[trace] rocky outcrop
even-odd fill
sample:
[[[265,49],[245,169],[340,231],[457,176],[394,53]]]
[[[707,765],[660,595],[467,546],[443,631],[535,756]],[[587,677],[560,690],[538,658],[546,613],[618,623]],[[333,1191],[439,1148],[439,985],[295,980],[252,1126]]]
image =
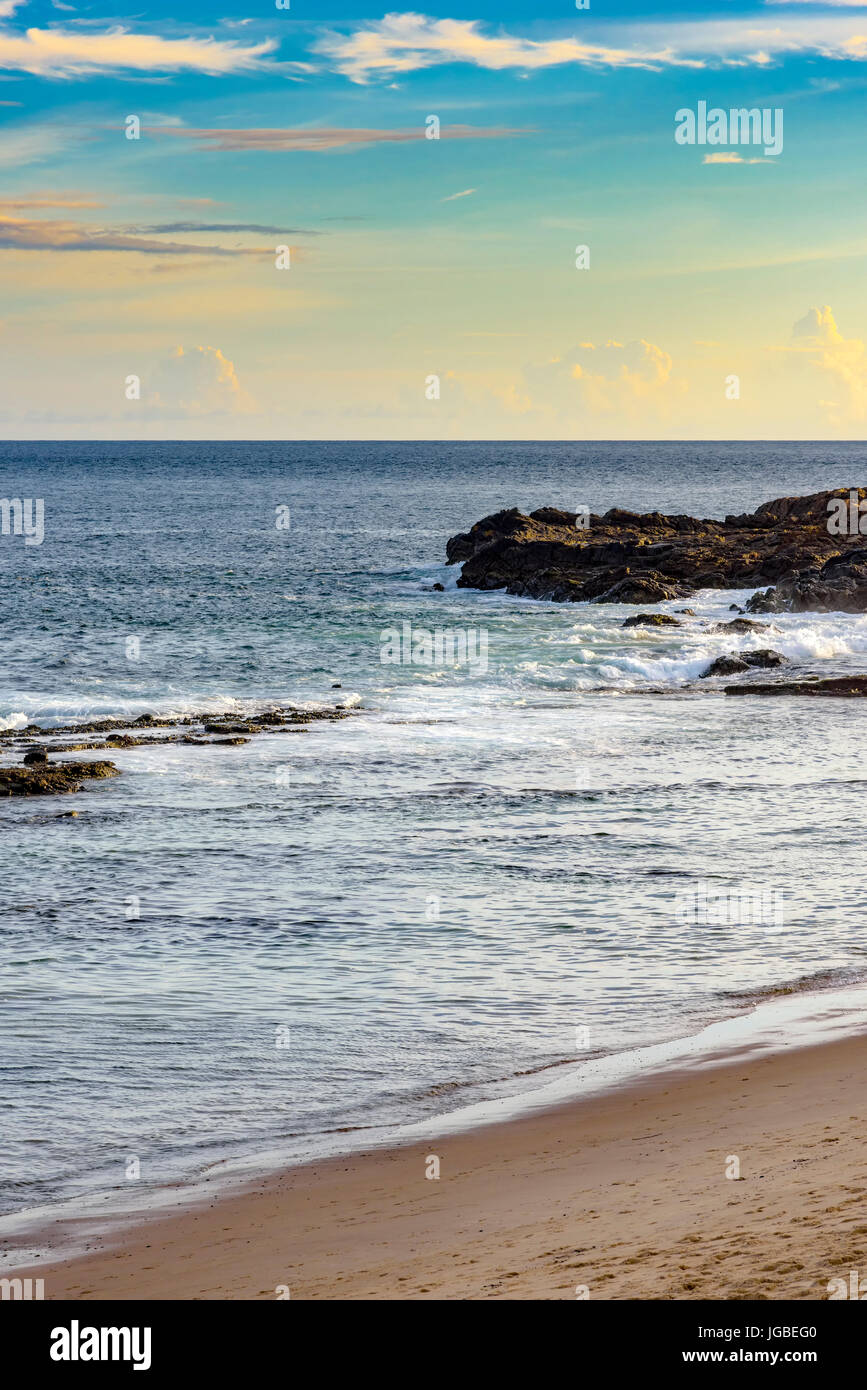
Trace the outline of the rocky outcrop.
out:
[[[631,628],[641,626],[663,627],[668,626],[678,627],[682,626],[676,618],[663,614],[653,613],[655,614],[646,614],[632,615],[626,618],[622,624],[622,628]]]
[[[714,624],[712,630],[717,632],[742,633],[759,630],[770,631],[772,625],[759,623],[745,618],[737,618],[728,622]]]
[[[755,667],[764,668],[776,667],[786,663],[786,657],[770,649],[758,649],[758,650],[717,657],[702,674],[702,678],[741,673]]]
[[[0,731],[0,752],[14,756],[23,752],[23,766],[0,766],[0,795],[17,796],[44,795],[80,791],[83,780],[118,776],[120,771],[109,761],[61,763],[51,762],[48,755],[80,750],[113,749],[128,750],[143,746],[174,744],[198,746],[236,746],[248,743],[253,735],[268,733],[283,734],[304,733],[309,724],[322,720],[332,721],[352,717],[349,709],[300,710],[292,706],[266,710],[240,722],[232,713],[202,713],[172,719],[145,714],[133,720],[107,718],[51,728],[33,724],[24,728]],[[161,729],[175,729],[167,734],[143,737],[121,731],[125,729]],[[99,735],[68,742],[57,742],[58,735]]]
[[[747,683],[725,687],[725,695],[754,695],[771,696],[784,695],[807,696],[848,697],[867,697],[867,676],[856,675],[830,678],[818,678],[801,681],[781,681],[770,684],[760,683]]]
[[[801,570],[782,580],[775,588],[753,596],[748,604],[749,611],[762,613],[775,612],[832,611],[859,613],[867,611],[867,548],[858,547],[833,556],[822,565]]]
[[[113,763],[106,761],[55,764],[40,761],[31,765],[0,768],[0,796],[27,796],[79,792],[82,780],[116,777],[119,771]]]
[[[505,589],[509,594],[553,601],[644,604],[680,598],[704,588],[754,588],[773,585],[776,597],[751,611],[797,611],[796,603],[825,605],[825,598],[847,596],[847,611],[867,611],[867,557],[863,537],[833,534],[828,529],[831,501],[854,494],[867,499],[867,489],[842,488],[805,497],[780,498],[763,504],[753,513],[727,516],[723,522],[655,512],[639,514],[614,508],[602,515],[580,516],[547,507],[526,515],[513,508],[487,517],[447,543],[447,562],[463,565],[457,586],[484,590]]]

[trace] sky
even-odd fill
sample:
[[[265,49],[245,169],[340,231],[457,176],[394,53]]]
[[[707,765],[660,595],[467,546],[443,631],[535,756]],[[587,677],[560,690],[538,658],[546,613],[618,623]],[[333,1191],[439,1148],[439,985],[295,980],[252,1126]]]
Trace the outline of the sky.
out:
[[[428,6],[416,11],[273,0],[154,3],[121,11],[108,0],[0,0],[0,431],[5,439],[862,439],[867,417],[867,163],[864,159],[867,5],[776,0],[668,6],[657,14],[629,0]],[[765,136],[750,121],[730,120],[731,110],[765,113]]]

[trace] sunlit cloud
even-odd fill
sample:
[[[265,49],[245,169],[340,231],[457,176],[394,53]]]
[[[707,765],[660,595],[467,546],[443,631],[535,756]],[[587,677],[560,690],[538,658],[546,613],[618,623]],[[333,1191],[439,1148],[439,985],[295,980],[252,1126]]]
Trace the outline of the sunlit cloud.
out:
[[[73,192],[34,192],[22,195],[0,195],[0,208],[12,211],[47,209],[96,209],[105,205],[87,195]]]
[[[58,29],[43,30],[31,28],[22,34],[0,30],[0,69],[53,78],[68,78],[129,71],[160,74],[191,71],[212,75],[257,71],[266,65],[266,59],[278,47],[275,39],[245,46],[233,40],[218,40],[211,38],[164,38],[158,35],[132,33],[121,28],[98,33]],[[281,65],[293,70],[310,70],[306,64]]]
[[[230,249],[215,245],[205,245],[163,241],[111,230],[90,229],[69,221],[53,220],[30,220],[0,215],[0,249],[66,252],[135,252],[162,256],[198,255],[223,256],[260,254],[246,249]]]
[[[633,68],[658,69],[667,66],[701,66],[692,59],[680,58],[668,48],[633,49],[583,42],[573,37],[530,40],[501,31],[495,36],[482,32],[480,20],[435,19],[415,13],[392,13],[347,35],[329,32],[314,42],[313,50],[331,60],[337,70],[357,83],[366,83],[376,76],[390,76],[446,63],[469,63],[492,70],[516,68],[529,70],[572,64],[598,68]]]
[[[787,55],[814,54],[833,59],[867,60],[867,34],[853,28],[854,18],[843,14],[775,14],[772,18],[704,19],[631,21],[605,27],[606,43],[595,43],[571,36],[531,39],[501,30],[489,34],[479,20],[438,19],[416,13],[392,13],[344,33],[327,31],[314,41],[312,51],[328,60],[334,69],[358,84],[447,64],[467,64],[493,71],[517,70],[522,74],[570,64],[597,70],[732,67],[768,67]],[[838,5],[839,9],[854,9],[855,5]]]
[[[179,137],[199,143],[203,148],[214,151],[317,152],[349,147],[367,147],[375,144],[412,142],[426,139],[424,126],[409,129],[393,129],[338,127],[294,128],[249,128],[233,129],[211,128],[164,128],[158,132],[160,136]],[[533,133],[526,129],[506,127],[478,127],[442,124],[440,132],[440,139],[497,139]]]
[[[143,236],[154,235],[194,233],[252,233],[271,236],[304,235],[315,236],[321,233],[307,229],[274,226],[250,223],[216,223],[177,222],[144,227],[135,227],[127,229],[130,234]]]
[[[702,161],[703,164],[724,164],[728,165],[735,164],[775,164],[774,160],[761,157],[753,157],[747,158],[734,152],[719,152],[705,155]]]

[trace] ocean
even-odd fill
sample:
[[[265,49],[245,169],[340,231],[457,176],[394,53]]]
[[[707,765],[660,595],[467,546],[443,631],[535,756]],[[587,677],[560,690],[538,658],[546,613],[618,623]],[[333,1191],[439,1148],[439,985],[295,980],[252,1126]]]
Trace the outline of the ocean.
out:
[[[746,593],[707,591],[662,609],[693,608],[681,628],[622,630],[628,608],[553,604],[455,588],[459,568],[445,566],[445,540],[501,507],[625,508],[721,517],[775,497],[865,483],[867,446],[837,443],[251,444],[5,443],[1,493],[45,500],[43,544],[0,535],[0,728],[210,709],[250,713],[272,703],[351,712],[292,737],[266,733],[241,747],[156,746],[110,752],[122,775],[69,797],[0,801],[0,1214],[135,1190],[149,1193],[267,1155],[274,1164],[350,1147],[406,1126],[559,1082],[579,1091],[588,1065],[686,1038],[789,992],[851,988],[867,974],[861,860],[865,770],[859,753],[860,701],[733,700],[698,675],[722,652],[770,645],[788,658],[787,675],[867,671],[867,615],[774,615],[771,638],[710,631]],[[383,662],[384,634],[410,628],[484,634],[485,661],[456,667]],[[774,908],[751,921],[691,912],[702,894],[744,895],[746,885]]]

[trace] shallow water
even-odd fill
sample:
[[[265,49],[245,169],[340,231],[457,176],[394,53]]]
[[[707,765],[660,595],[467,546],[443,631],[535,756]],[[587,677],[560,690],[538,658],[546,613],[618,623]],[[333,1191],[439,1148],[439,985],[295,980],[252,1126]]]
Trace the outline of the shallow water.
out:
[[[859,753],[860,701],[729,700],[699,673],[720,652],[770,645],[788,657],[790,674],[865,671],[867,618],[833,615],[773,616],[777,632],[732,638],[709,630],[743,595],[709,592],[664,608],[696,610],[680,629],[621,631],[627,608],[544,604],[454,589],[457,570],[443,566],[445,539],[503,505],[621,506],[723,516],[776,496],[863,482],[867,450],[856,445],[4,445],[4,495],[44,497],[47,530],[41,547],[0,536],[0,725],[12,727],[106,714],[259,708],[268,701],[349,706],[353,716],[294,735],[265,734],[242,748],[144,748],[110,753],[123,774],[59,805],[52,799],[0,803],[1,1171],[4,1212],[126,1184],[137,1158],[144,1187],[193,1176],[220,1159],[265,1151],[319,1152],[335,1142],[543,1084],[560,1063],[677,1039],[790,983],[844,986],[865,974],[862,809],[867,773]],[[382,633],[403,623],[486,633],[485,670],[382,664]],[[701,883],[745,903],[770,894],[775,911],[694,921],[688,907]],[[291,507],[291,528],[276,530],[276,507]]]

